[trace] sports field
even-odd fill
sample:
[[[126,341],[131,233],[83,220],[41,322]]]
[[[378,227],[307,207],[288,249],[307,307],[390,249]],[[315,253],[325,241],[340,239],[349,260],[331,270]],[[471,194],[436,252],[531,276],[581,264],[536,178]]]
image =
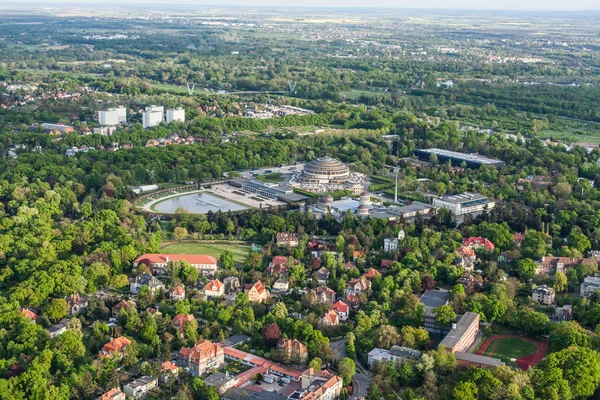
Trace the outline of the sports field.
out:
[[[509,365],[513,366],[517,366],[523,370],[526,370],[532,366],[536,365],[544,358],[548,351],[548,344],[544,341],[537,341],[527,338],[514,335],[504,334],[491,336],[485,340],[475,354],[497,358]]]
[[[240,264],[243,262],[250,251],[251,247],[250,245],[244,242],[214,241],[186,241],[184,242],[165,242],[161,249],[162,252],[168,254],[203,254],[215,257],[218,259],[222,253],[226,250],[233,252],[236,264]]]

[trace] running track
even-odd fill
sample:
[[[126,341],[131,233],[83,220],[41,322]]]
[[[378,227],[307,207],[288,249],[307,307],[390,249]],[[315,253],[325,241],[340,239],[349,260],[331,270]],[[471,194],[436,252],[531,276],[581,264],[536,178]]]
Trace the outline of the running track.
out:
[[[494,340],[504,338],[515,338],[533,343],[538,348],[537,352],[520,358],[516,360],[516,364],[524,371],[528,369],[532,366],[538,365],[548,352],[549,347],[547,343],[533,340],[522,336],[505,334],[498,335],[494,335],[486,339],[480,347],[476,354],[481,356],[485,352]],[[498,341],[495,347],[500,343]]]

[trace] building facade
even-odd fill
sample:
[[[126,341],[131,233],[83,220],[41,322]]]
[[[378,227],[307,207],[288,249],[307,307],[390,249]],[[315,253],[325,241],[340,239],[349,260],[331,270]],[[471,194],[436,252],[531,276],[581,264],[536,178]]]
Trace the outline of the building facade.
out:
[[[214,276],[218,269],[217,261],[216,258],[206,255],[178,254],[143,254],[135,259],[132,266],[136,269],[141,262],[149,266],[154,274],[161,275],[167,272],[168,264],[171,261],[185,261],[197,269],[198,273],[207,276]]]
[[[249,301],[253,302],[262,303],[268,300],[270,296],[269,293],[264,286],[260,280],[257,283],[245,285],[244,292],[249,296]]]
[[[467,192],[462,194],[435,198],[433,202],[434,207],[448,209],[456,216],[480,212],[493,209],[495,205],[495,202],[480,194]]]
[[[152,390],[158,386],[158,380],[150,376],[144,376],[129,383],[122,388],[126,396],[131,397],[134,399],[140,399],[144,397]]]
[[[152,105],[153,106],[146,107],[142,115],[142,120],[144,130],[145,129],[152,127],[158,126],[164,119],[164,107]]]
[[[185,110],[181,108],[177,108],[175,109],[168,109],[166,112],[166,121],[168,124],[173,122],[174,121],[186,122],[185,121]]]
[[[543,285],[535,288],[532,292],[532,301],[544,305],[549,305],[553,303],[555,299],[555,291],[553,288]]]
[[[224,353],[222,347],[209,341],[201,340],[192,348],[184,347],[179,351],[179,361],[181,366],[189,369],[190,374],[196,376],[200,376],[214,368],[217,369],[224,365]]]
[[[600,276],[596,275],[597,276],[590,276],[585,278],[580,287],[580,295],[584,297],[589,297],[596,292],[600,290]]]
[[[468,350],[470,346],[474,343],[479,331],[480,321],[480,316],[478,313],[466,312],[457,322],[452,324],[452,328],[444,338],[440,344],[444,346],[446,350],[453,353],[458,352],[464,352]]]

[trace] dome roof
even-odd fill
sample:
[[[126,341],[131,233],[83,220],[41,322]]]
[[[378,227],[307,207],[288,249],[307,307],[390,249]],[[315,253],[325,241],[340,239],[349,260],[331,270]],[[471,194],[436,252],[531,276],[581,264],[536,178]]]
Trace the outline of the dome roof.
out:
[[[319,199],[320,202],[326,203],[330,203],[334,201],[333,197],[331,195],[327,195]]]
[[[357,209],[360,210],[368,210],[368,207],[364,204],[360,204],[362,205],[359,205]]]
[[[327,156],[325,156],[312,161],[306,164],[308,166],[330,167],[332,168],[337,167],[345,167],[345,165],[340,161],[334,158]]]
[[[370,196],[370,193],[367,191],[363,191],[360,195],[361,197]]]

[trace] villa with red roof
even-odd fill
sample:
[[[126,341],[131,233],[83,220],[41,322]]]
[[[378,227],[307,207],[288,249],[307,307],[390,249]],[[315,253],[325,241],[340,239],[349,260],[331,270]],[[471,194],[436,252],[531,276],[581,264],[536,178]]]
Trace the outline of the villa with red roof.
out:
[[[357,309],[360,303],[358,298],[359,297],[352,293],[348,295],[345,300],[351,307]]]
[[[33,323],[35,323],[37,318],[37,314],[30,310],[25,308],[21,308],[20,310],[24,315],[27,319],[28,319]]]
[[[103,347],[99,353],[99,357],[103,358],[106,357],[117,357],[120,359],[122,358],[125,350],[128,345],[131,344],[131,340],[128,339],[122,336],[112,339],[107,343]]]
[[[201,339],[193,348],[184,347],[179,351],[180,365],[185,368],[189,368],[189,373],[195,376],[200,376],[214,368],[217,369],[221,367],[224,363],[224,353],[223,349],[220,345]]]
[[[172,324],[175,328],[179,330],[181,336],[185,335],[184,334],[185,323],[195,320],[195,317],[191,314],[187,315],[182,313],[174,317],[172,321]]]
[[[518,232],[520,233],[515,233],[513,236],[513,240],[517,246],[521,246],[522,242],[524,241],[525,237],[522,233]]]
[[[393,260],[383,259],[385,260],[381,260],[381,267],[380,265],[381,270],[385,272],[386,271],[390,268],[391,268],[392,264],[393,264]]]
[[[486,238],[479,236],[480,237],[475,237],[463,238],[462,242],[463,246],[468,247],[474,248],[475,249],[479,248],[483,248],[490,251],[494,249],[496,247],[495,246],[491,241]]]
[[[352,293],[356,295],[360,294],[365,292],[371,288],[371,282],[367,279],[364,276],[359,279],[353,279],[348,282],[345,289],[345,294],[346,296]]]
[[[262,303],[268,300],[270,296],[269,292],[265,288],[261,281],[257,281],[257,282],[253,284],[249,284],[245,285],[244,290],[245,293],[248,294],[249,300],[252,302]]]
[[[197,269],[198,273],[207,276],[214,276],[218,269],[216,258],[206,255],[182,254],[143,254],[135,259],[132,267],[137,268],[139,264],[145,264],[151,269],[154,274],[160,275],[166,273],[168,268],[168,263],[171,261],[186,261],[191,265]]]
[[[308,351],[306,346],[299,341],[295,339],[281,338],[278,342],[277,349],[285,354],[289,360],[295,360],[301,363],[305,362],[308,356]]]
[[[364,274],[362,276],[367,279],[372,280],[382,275],[381,274],[381,273],[373,268],[371,268]]]
[[[331,304],[335,302],[336,296],[336,292],[326,286],[320,286],[315,289],[315,294],[317,298],[317,302],[320,304]]]
[[[225,292],[225,285],[220,281],[216,279],[213,279],[206,284],[204,288],[206,296],[209,297],[220,297],[224,296]]]
[[[176,301],[181,300],[181,301],[185,300],[185,289],[182,288],[184,287],[177,285],[170,293],[171,300]]]
[[[318,371],[311,368],[303,372],[301,379],[302,385],[302,389],[306,391],[304,397],[303,395],[302,400],[332,400],[339,397],[343,386],[343,381],[341,377],[328,370]]]
[[[97,399],[99,400],[124,400],[126,399],[126,395],[118,388],[112,388]]]
[[[121,309],[125,309],[126,311],[131,310],[136,308],[136,303],[132,300],[122,300],[112,307],[112,314],[113,318],[115,318],[119,317],[121,310]]]
[[[345,321],[348,319],[349,313],[350,308],[348,304],[343,301],[339,300],[329,309],[337,312],[341,321]]]
[[[320,322],[322,325],[327,326],[335,326],[339,325],[340,321],[340,318],[338,314],[335,310],[331,309],[321,317]]]

